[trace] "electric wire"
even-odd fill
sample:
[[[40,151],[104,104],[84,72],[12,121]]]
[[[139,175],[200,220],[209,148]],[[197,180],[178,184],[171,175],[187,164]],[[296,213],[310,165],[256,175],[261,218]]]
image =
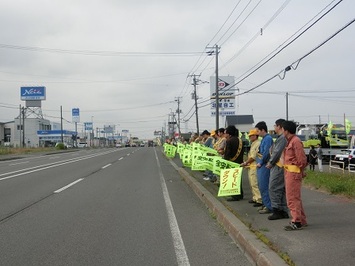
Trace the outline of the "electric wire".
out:
[[[317,23],[323,18],[331,11],[343,1],[341,0],[340,0],[325,13],[320,17],[304,30],[294,38],[288,43],[284,46],[272,56],[248,74],[242,78],[241,77],[250,71],[252,68],[250,69],[245,73],[241,75],[238,79],[240,79],[234,84],[237,85],[243,81],[254,73],[269,62],[285,49],[299,38]],[[260,63],[259,61],[258,65]]]

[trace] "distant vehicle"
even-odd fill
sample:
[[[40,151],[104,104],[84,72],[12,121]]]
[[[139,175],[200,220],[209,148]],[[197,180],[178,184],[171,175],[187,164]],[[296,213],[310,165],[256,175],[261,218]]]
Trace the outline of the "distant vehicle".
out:
[[[77,147],[80,148],[86,148],[87,147],[87,143],[85,142],[79,142],[78,144],[77,142]]]
[[[121,143],[116,143],[115,147],[116,145],[116,148],[122,148],[123,146],[123,144]]]
[[[142,143],[141,142],[140,147],[145,147],[145,145],[146,144]]]
[[[339,165],[339,167],[344,168],[342,167],[347,168],[349,164],[353,164],[349,167],[354,168],[355,168],[355,149],[343,149],[340,154],[337,154],[334,159],[336,161],[340,163],[334,163]]]
[[[132,143],[131,146],[132,147],[137,147],[137,144],[136,143]]]
[[[125,147],[130,147],[130,143],[127,142],[125,145]]]
[[[154,147],[154,143],[153,140],[149,140],[148,143],[148,147]]]

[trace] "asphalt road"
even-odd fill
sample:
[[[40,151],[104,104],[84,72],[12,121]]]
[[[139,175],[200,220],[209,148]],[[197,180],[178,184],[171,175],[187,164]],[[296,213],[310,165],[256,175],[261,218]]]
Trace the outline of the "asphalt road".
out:
[[[16,160],[0,161],[0,265],[251,265],[237,246],[218,224],[203,204],[191,190],[164,156],[153,147],[135,148],[84,150],[75,152],[47,155],[34,155]]]

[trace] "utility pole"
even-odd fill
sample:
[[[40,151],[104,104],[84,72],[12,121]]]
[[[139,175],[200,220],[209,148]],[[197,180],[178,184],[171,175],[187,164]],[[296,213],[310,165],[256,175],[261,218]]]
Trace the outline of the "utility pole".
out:
[[[60,106],[60,110],[61,124],[61,143],[64,143],[63,136],[63,117],[62,110],[62,106]]]
[[[286,119],[287,121],[289,116],[288,113],[288,92],[286,92]]]
[[[219,77],[218,68],[218,58],[219,48],[217,44],[215,46],[216,65],[215,73],[216,79],[216,86],[215,90],[216,94],[216,131],[219,127],[219,98],[218,81]]]
[[[193,84],[192,84],[194,87],[194,91],[193,96],[195,104],[195,109],[196,121],[196,125],[197,133],[199,136],[199,127],[198,112],[197,99],[198,99],[196,90],[197,88],[197,81],[196,76],[200,77],[199,76],[201,75],[192,74],[194,75],[188,75],[192,77],[193,77]]]
[[[176,97],[175,101],[177,101],[178,105],[177,114],[178,112],[178,119],[177,123],[179,135],[181,137],[180,121],[180,112],[181,114],[180,105],[180,98],[182,97]]]
[[[26,146],[25,139],[25,107],[22,107],[22,133],[23,131],[22,140],[22,147],[25,147]]]
[[[220,47],[217,44],[213,47],[208,47],[206,48],[213,49],[214,47],[215,51],[213,52],[214,51],[209,51],[208,54],[209,55],[215,54],[216,58],[215,65],[215,77],[216,79],[215,83],[216,105],[216,129],[220,128],[219,127],[219,85],[218,87],[219,82],[219,78],[218,67],[219,69],[218,62],[218,56]]]

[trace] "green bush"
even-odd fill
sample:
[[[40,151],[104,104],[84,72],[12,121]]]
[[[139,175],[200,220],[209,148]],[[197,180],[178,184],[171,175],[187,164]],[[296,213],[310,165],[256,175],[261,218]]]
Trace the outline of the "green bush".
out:
[[[66,149],[65,145],[63,144],[65,143],[57,143],[55,147],[57,148],[55,149],[62,150]]]

